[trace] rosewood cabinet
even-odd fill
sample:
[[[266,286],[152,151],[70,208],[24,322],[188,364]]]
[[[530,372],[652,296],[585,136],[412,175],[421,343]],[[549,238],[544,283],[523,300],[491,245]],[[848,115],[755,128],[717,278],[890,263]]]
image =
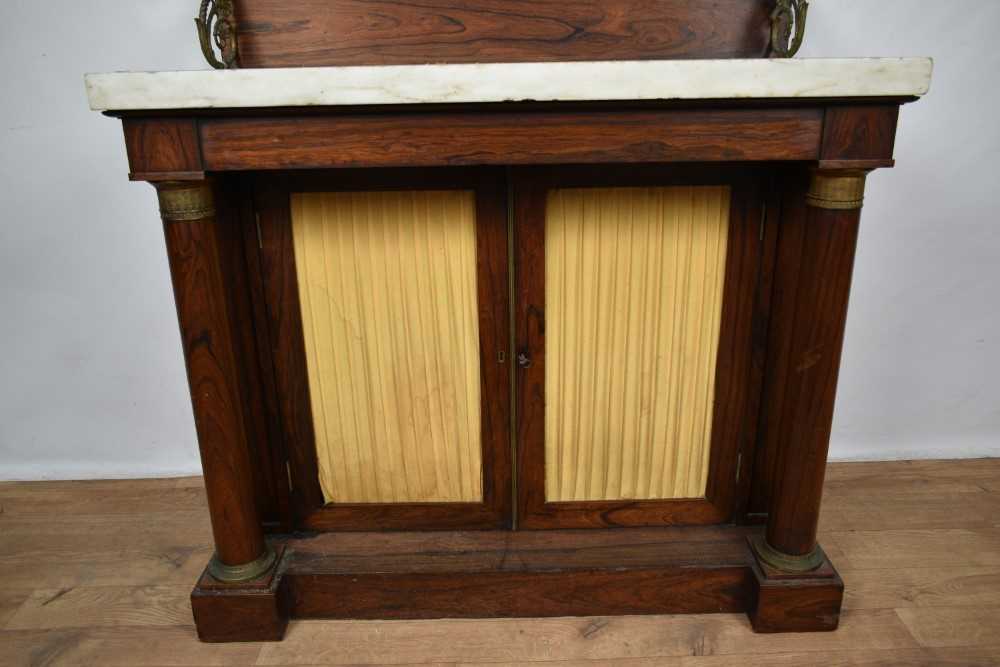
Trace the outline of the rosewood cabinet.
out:
[[[753,1],[577,4],[548,0],[516,20],[498,17],[489,1],[448,0],[444,6],[303,2],[292,11],[270,0],[219,4],[217,63],[261,68],[230,71],[90,75],[87,82],[92,107],[122,119],[132,179],[150,182],[158,190],[217,552],[191,594],[199,635],[206,641],[280,639],[289,618],[403,618],[660,613],[747,612],[758,632],[835,629],[844,585],[815,538],[865,174],[891,165],[898,108],[927,91],[931,64],[923,59],[766,60],[772,3]],[[373,25],[376,14],[412,26],[422,39]],[[463,25],[473,38],[458,41],[446,25]],[[559,26],[578,26],[574,38],[561,37]],[[615,8],[636,14],[628,28]]]

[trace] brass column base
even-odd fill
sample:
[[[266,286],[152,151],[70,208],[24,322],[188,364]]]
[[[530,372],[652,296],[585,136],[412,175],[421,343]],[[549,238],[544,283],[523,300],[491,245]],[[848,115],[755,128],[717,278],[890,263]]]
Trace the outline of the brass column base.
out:
[[[750,545],[760,561],[778,570],[793,573],[809,572],[817,569],[823,564],[825,557],[821,549],[817,545],[809,554],[801,555],[794,555],[786,554],[777,550],[768,543],[764,535],[756,535],[749,538]]]
[[[214,553],[207,568],[209,574],[215,579],[224,583],[240,583],[259,578],[268,572],[274,565],[276,561],[276,553],[271,546],[267,545],[263,554],[251,562],[239,565],[228,565],[220,561]]]

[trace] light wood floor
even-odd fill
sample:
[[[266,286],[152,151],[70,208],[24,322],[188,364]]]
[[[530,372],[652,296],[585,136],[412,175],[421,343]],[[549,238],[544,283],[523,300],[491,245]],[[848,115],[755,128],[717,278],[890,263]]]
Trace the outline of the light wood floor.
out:
[[[674,665],[701,667],[765,665],[1000,665],[1000,459],[996,460],[836,464],[829,468],[820,540],[846,581],[847,598],[839,632],[798,635],[754,635],[743,615],[664,616],[494,620],[359,622],[294,621],[283,643],[210,645],[196,641],[187,600],[192,585],[211,553],[211,538],[199,479],[0,484],[0,665],[330,665],[361,664],[594,666],[614,662],[629,666]]]

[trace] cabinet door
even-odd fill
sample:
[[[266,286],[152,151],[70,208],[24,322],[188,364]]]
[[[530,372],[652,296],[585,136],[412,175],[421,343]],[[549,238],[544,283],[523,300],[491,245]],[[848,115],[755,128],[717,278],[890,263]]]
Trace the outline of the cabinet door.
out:
[[[305,176],[259,177],[255,195],[259,226],[263,278],[278,402],[299,526],[318,530],[361,530],[501,527],[510,523],[511,504],[509,307],[506,198],[501,173],[484,170],[407,170],[390,172],[332,171]]]
[[[751,404],[756,381],[752,368],[754,302],[761,258],[761,205],[759,179],[751,170],[633,167],[613,172],[584,168],[525,169],[514,180],[516,233],[517,457],[518,526],[530,528],[728,523],[745,485],[739,482],[742,462],[749,461],[754,424]]]

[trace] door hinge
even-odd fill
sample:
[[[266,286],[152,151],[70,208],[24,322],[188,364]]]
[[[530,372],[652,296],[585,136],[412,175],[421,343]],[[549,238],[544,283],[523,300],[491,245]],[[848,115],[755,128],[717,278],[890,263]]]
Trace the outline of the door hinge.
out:
[[[737,456],[736,467],[735,481],[738,483],[740,479],[741,471],[742,456],[742,452],[739,452]]]
[[[764,240],[766,220],[767,220],[767,203],[763,201],[761,210],[759,232],[759,242]]]
[[[259,213],[255,212],[255,222],[256,232],[259,250],[263,248],[262,241],[262,235],[260,226],[260,222]]]

